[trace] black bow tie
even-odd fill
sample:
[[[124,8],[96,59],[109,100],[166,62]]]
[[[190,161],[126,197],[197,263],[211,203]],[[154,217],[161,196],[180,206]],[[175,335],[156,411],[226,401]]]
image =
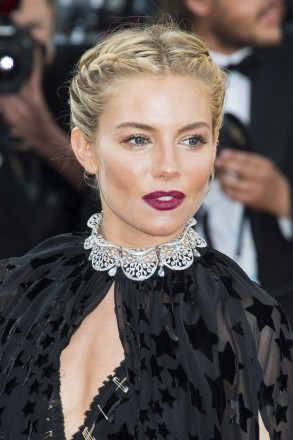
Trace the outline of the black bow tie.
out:
[[[240,63],[236,64],[231,63],[226,66],[224,66],[224,68],[231,72],[232,70],[237,71],[250,78],[253,74],[257,61],[256,55],[253,53],[244,58]]]

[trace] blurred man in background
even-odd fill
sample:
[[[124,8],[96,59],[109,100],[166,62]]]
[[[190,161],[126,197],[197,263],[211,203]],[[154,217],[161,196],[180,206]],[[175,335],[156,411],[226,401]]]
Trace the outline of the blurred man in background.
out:
[[[282,25],[284,5],[282,0],[163,0],[162,10],[176,17],[184,27],[193,30],[208,43],[211,55],[219,65],[228,69],[230,77],[226,103],[226,115],[221,135],[219,152],[216,162],[216,179],[198,217],[199,227],[212,246],[229,255],[240,264],[250,277],[254,279],[278,299],[286,310],[293,325],[293,253],[292,220],[293,152],[293,63],[292,40],[284,39]]]

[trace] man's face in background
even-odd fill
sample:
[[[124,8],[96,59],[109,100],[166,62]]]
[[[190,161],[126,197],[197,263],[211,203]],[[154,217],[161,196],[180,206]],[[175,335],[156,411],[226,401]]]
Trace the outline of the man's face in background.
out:
[[[50,53],[52,45],[52,37],[54,26],[54,7],[46,0],[21,0],[17,9],[11,12],[11,17],[15,24],[21,27],[29,28],[31,34],[34,39],[47,49],[47,55]]]
[[[284,4],[283,0],[203,0],[208,6],[209,13],[204,18],[205,22],[205,26],[209,28],[209,33],[213,35],[213,39],[219,42],[223,46],[230,47],[232,51],[247,46],[259,47],[274,45],[278,44],[282,39],[282,23],[284,12]],[[192,3],[199,0],[185,0],[186,7],[192,10]]]

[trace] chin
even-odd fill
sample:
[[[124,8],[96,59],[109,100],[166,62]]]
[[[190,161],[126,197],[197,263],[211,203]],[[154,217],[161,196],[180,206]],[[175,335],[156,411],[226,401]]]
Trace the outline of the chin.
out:
[[[278,28],[273,31],[271,30],[272,31],[265,32],[257,38],[256,45],[260,47],[273,46],[277,45],[281,43],[283,39],[283,33],[281,29]]]
[[[176,220],[168,219],[159,219],[150,221],[147,227],[142,231],[147,234],[154,237],[166,237],[166,240],[168,240],[170,236],[174,236],[174,238],[182,232],[187,221],[191,216],[187,219],[183,219],[177,218]]]

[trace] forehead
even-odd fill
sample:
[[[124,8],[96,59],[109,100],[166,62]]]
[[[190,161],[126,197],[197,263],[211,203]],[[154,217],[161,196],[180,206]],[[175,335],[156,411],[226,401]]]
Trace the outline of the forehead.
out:
[[[13,11],[14,16],[19,17],[19,19],[28,20],[37,16],[45,14],[50,13],[54,10],[54,2],[52,2],[48,0],[20,0],[19,5],[19,7]]]
[[[191,120],[198,119],[206,121],[211,126],[212,114],[212,106],[209,93],[205,87],[199,80],[186,76],[174,76],[170,75],[165,77],[139,76],[129,78],[115,81],[111,89],[105,111],[102,113],[100,122],[111,121],[115,124],[119,120],[133,120],[147,123],[153,126],[159,125],[171,127],[180,124],[185,124]]]
[[[35,37],[44,43],[50,38],[52,33],[54,20],[54,8],[53,3],[46,0],[21,0],[19,4],[19,8],[12,12],[12,18],[17,25],[24,27],[30,27]]]

